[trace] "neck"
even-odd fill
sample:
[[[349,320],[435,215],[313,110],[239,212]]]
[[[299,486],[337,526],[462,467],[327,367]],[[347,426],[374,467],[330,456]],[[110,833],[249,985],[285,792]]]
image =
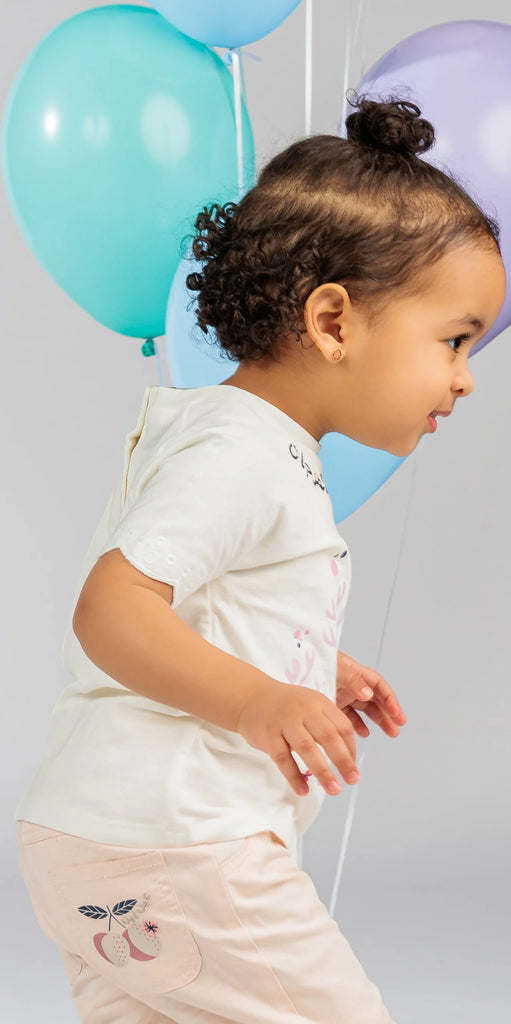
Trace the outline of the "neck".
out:
[[[332,428],[325,424],[320,411],[322,406],[318,376],[312,372],[312,366],[304,360],[287,359],[280,362],[261,360],[255,361],[243,360],[233,375],[221,383],[238,387],[254,394],[274,405],[297,422],[319,442],[322,436]]]

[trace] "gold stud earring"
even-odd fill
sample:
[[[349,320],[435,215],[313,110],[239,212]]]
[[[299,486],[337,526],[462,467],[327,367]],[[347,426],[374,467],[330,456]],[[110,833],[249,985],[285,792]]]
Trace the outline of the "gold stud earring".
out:
[[[343,353],[341,347],[333,352],[332,357],[331,357],[333,361],[339,361],[343,358]]]

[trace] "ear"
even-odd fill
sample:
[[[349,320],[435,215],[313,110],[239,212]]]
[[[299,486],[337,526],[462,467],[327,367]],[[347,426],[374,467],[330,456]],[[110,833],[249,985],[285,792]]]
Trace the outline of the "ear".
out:
[[[334,283],[326,283],[317,287],[308,297],[304,306],[304,323],[310,338],[328,362],[332,362],[332,355],[339,347],[343,348],[343,341],[349,332],[353,316],[353,307],[347,291],[344,286]]]

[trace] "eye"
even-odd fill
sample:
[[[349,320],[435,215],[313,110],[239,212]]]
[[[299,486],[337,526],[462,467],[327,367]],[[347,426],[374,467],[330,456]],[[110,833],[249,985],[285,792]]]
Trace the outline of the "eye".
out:
[[[470,334],[463,334],[452,338],[446,339],[448,344],[453,340],[457,346],[453,351],[456,353],[458,352],[461,345],[465,340],[469,340],[471,336]]]

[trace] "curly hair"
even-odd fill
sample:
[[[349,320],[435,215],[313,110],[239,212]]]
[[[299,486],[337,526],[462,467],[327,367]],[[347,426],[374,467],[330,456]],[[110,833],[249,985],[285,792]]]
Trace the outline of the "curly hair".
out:
[[[279,359],[282,344],[293,334],[299,341],[304,332],[303,307],[309,294],[322,283],[336,282],[345,286],[353,303],[366,303],[369,320],[374,321],[395,292],[414,294],[420,290],[424,272],[451,248],[468,241],[493,247],[500,253],[499,223],[486,214],[453,176],[418,158],[435,143],[435,130],[414,103],[392,97],[379,102],[362,97],[349,100],[355,111],[346,118],[347,139],[322,133],[296,141],[271,159],[259,174],[257,184],[237,203],[204,207],[196,219],[191,258],[202,263],[201,271],[186,276],[187,289],[198,292],[196,316],[199,327],[207,335],[209,325],[215,329],[217,341],[231,360]]]

